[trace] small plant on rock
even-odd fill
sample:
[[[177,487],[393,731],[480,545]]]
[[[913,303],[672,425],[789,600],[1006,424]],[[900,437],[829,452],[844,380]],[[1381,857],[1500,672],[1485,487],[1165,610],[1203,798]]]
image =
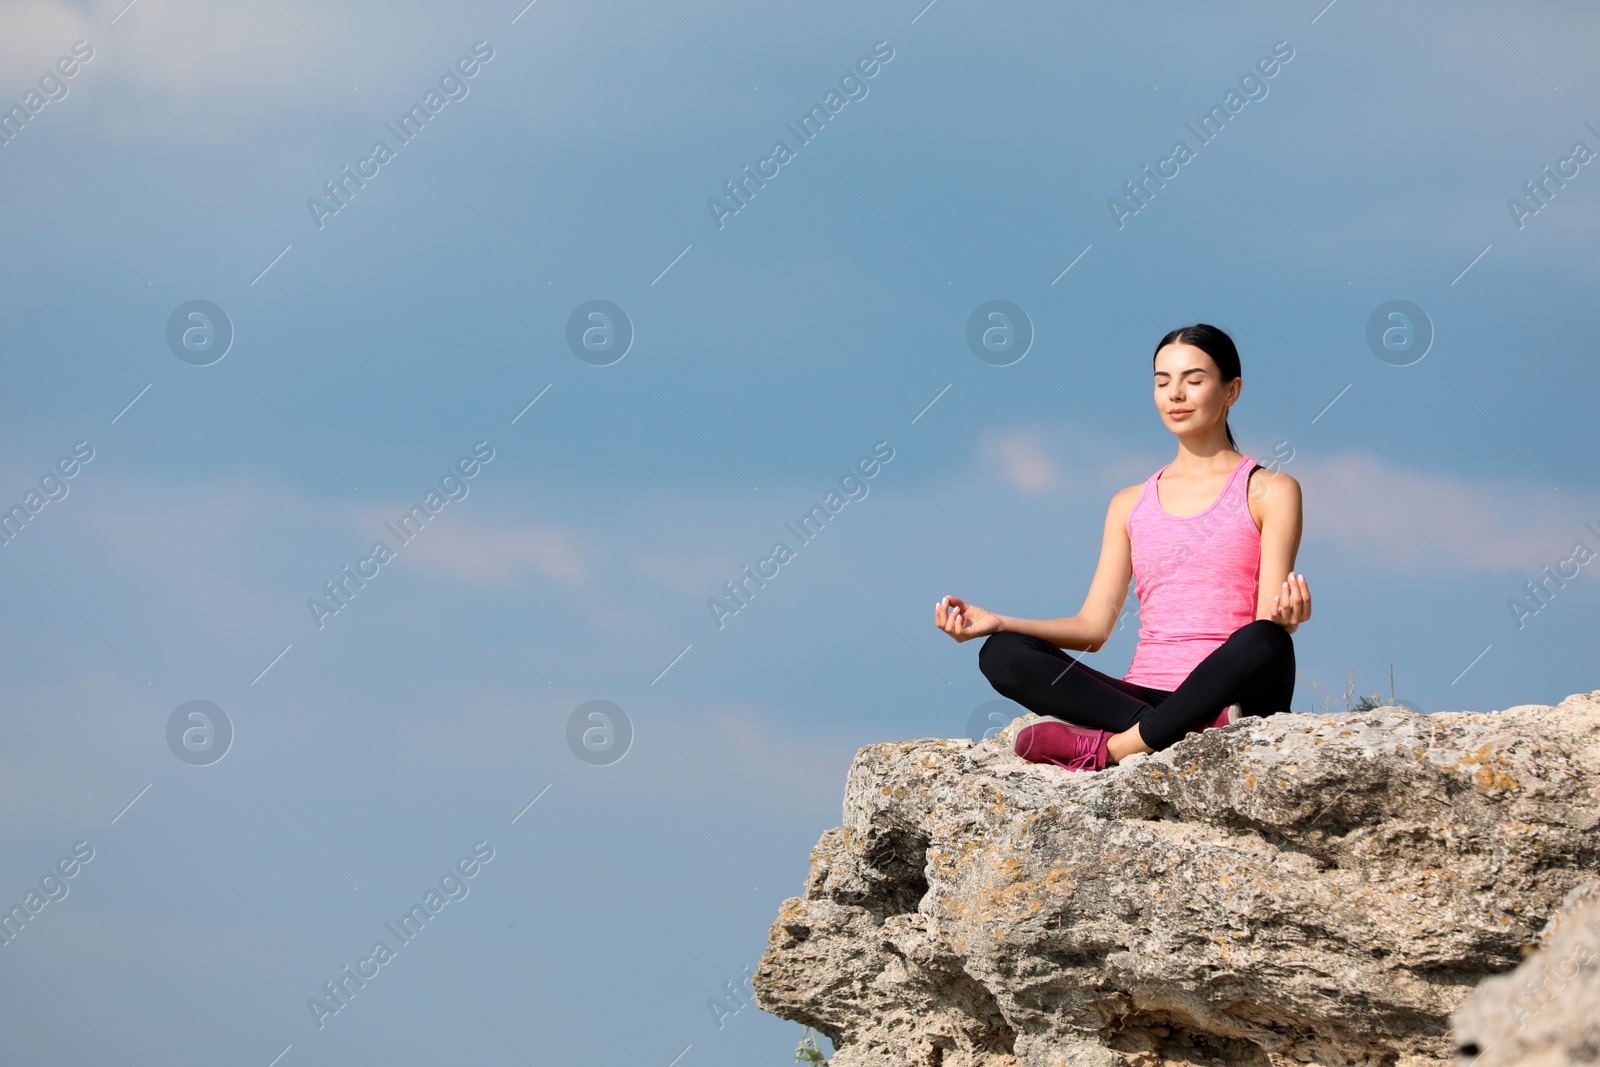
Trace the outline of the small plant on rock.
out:
[[[1337,700],[1343,700],[1346,710],[1350,710],[1350,700],[1355,690],[1355,670],[1351,670],[1346,676],[1347,684],[1344,693],[1337,695],[1323,695],[1321,690],[1314,681],[1296,671],[1296,677],[1303,681],[1321,696],[1321,705],[1312,712],[1316,714],[1329,714],[1333,703]]]
[[[816,1040],[812,1028],[806,1027],[804,1033],[795,1053],[796,1062],[812,1065],[819,1065],[826,1067],[828,1062]]]

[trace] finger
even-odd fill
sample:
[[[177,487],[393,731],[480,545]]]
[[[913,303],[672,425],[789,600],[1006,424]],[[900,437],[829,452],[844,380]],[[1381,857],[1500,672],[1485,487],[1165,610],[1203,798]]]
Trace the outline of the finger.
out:
[[[1293,620],[1296,625],[1306,619],[1309,615],[1309,592],[1304,587],[1303,575],[1296,574],[1291,586],[1294,596]]]
[[[941,599],[941,608],[944,613],[944,617],[947,618],[955,611],[960,603],[959,599],[953,596],[947,595]]]

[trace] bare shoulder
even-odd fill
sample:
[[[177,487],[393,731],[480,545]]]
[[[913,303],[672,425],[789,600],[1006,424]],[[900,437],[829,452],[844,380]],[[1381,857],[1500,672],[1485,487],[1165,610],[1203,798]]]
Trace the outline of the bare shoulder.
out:
[[[1144,487],[1143,482],[1122,488],[1114,494],[1108,507],[1107,525],[1125,525],[1129,515],[1139,499]]]
[[[1294,477],[1281,470],[1274,470],[1261,466],[1252,471],[1249,480],[1250,489],[1253,495],[1266,496],[1279,496],[1287,498],[1298,498],[1300,494],[1300,485]]]
[[[1292,476],[1280,470],[1259,467],[1251,472],[1248,485],[1248,498],[1251,511],[1259,527],[1265,518],[1275,515],[1298,514],[1302,500],[1300,483]]]

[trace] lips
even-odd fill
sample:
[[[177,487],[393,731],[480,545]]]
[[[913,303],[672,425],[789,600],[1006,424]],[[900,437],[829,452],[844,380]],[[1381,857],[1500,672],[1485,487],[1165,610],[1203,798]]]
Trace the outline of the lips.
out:
[[[1173,418],[1180,418],[1185,417],[1193,413],[1192,410],[1179,410],[1169,411],[1169,416]]]

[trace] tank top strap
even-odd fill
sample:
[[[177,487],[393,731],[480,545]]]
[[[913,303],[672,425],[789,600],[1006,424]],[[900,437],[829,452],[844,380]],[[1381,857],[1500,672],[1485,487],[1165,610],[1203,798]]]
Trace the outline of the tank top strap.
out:
[[[1141,500],[1146,496],[1156,495],[1156,483],[1161,475],[1171,463],[1160,466],[1149,476],[1145,479],[1144,488],[1141,494]]]
[[[1242,493],[1246,491],[1238,486],[1248,486],[1249,473],[1257,464],[1247,455],[1242,454],[1242,458],[1230,476],[1229,482],[1224,486],[1223,495]],[[1243,477],[1240,472],[1244,472]]]
[[[1156,481],[1169,464],[1160,467],[1145,479],[1141,492],[1125,521],[1125,531],[1132,537],[1132,528],[1135,515],[1147,509],[1153,504],[1157,512],[1161,512],[1157,495]]]

